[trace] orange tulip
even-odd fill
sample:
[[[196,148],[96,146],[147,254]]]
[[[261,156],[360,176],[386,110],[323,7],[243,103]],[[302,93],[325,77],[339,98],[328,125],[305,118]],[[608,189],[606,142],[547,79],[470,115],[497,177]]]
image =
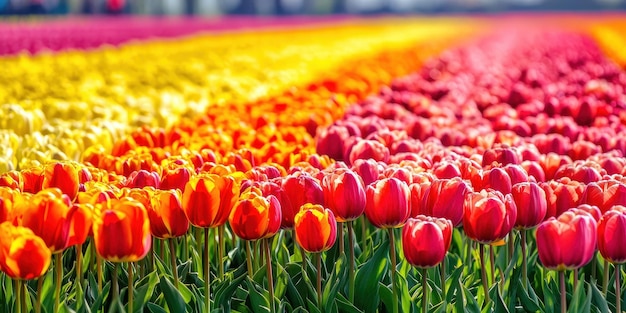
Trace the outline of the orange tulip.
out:
[[[175,189],[171,190],[156,190],[151,199],[151,205],[148,209],[148,214],[150,222],[150,228],[152,235],[158,238],[172,238],[184,235],[189,230],[189,221],[182,208],[181,200],[182,196],[181,190]]]
[[[234,233],[239,237],[245,240],[256,240],[270,237],[276,234],[280,228],[282,217],[282,212],[280,203],[276,197],[272,195],[264,197],[259,189],[252,187],[243,193],[230,214],[229,222]]]
[[[323,208],[321,205],[307,203],[302,206],[300,211],[294,218],[294,227],[296,235],[296,242],[305,250],[312,253],[325,251],[331,248],[335,244],[337,233],[337,222],[331,210]]]
[[[75,212],[71,221],[69,240],[68,246],[71,246],[84,243],[89,235],[92,234],[92,230],[93,214],[94,208],[92,204],[74,204]]]
[[[79,169],[78,165],[71,163],[66,163],[59,162],[55,163],[51,163],[45,166],[42,181],[42,189],[55,187],[60,189],[62,193],[68,195],[70,199],[75,199],[79,189]]]
[[[100,210],[96,209],[93,225],[93,229],[96,251],[102,257],[113,262],[134,262],[142,259],[149,252],[152,240],[150,232],[150,226],[147,212],[143,204],[129,197],[125,197],[121,199],[113,199],[106,203],[100,205]]]
[[[204,174],[191,178],[186,185],[183,194],[183,209],[189,220],[194,226],[206,228],[207,227],[217,227],[225,223],[237,199],[239,192],[239,186],[232,176],[219,176],[212,174]]]
[[[61,190],[54,188],[49,188],[41,191],[32,197],[24,194],[15,201],[14,206],[14,212],[18,225],[29,228],[38,236],[42,238],[53,254],[61,252],[69,246],[71,223],[74,214],[77,209],[70,205],[71,202],[67,195],[62,194]]]
[[[10,222],[5,222],[0,225],[0,232],[3,236],[0,236],[0,269],[13,279],[32,279],[37,278],[46,273],[51,262],[51,251],[46,247],[46,243],[29,229],[21,226],[15,226]]]

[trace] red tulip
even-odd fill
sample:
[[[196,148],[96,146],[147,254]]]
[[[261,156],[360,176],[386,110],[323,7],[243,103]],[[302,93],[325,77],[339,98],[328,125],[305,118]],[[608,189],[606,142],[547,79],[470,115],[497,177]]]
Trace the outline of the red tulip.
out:
[[[382,165],[376,161],[372,159],[359,159],[353,163],[352,168],[363,180],[365,186],[367,186],[374,182],[378,180],[379,173],[383,171]]]
[[[0,236],[0,269],[10,277],[16,279],[22,279],[26,280],[38,278],[46,273],[51,262],[51,252],[47,247],[44,241],[33,233],[30,229],[19,226],[15,226],[10,222],[4,222],[0,224],[0,232],[3,236]]]
[[[305,250],[313,253],[326,251],[332,247],[336,241],[337,223],[331,210],[323,208],[321,205],[307,203],[301,207],[300,211],[294,218],[294,226],[297,243]]]
[[[94,240],[97,253],[105,259],[114,262],[135,262],[143,259],[150,250],[152,239],[150,232],[150,225],[147,212],[143,204],[131,198],[128,197],[120,199],[113,199],[106,203],[99,205],[95,212],[95,218],[93,224]]]
[[[588,204],[596,206],[603,212],[606,212],[615,205],[626,205],[626,184],[623,183],[614,179],[609,179],[590,183],[585,186],[585,189],[580,198],[580,203]]]
[[[94,209],[93,205],[89,204],[80,204],[78,203],[73,205],[75,212],[72,218],[70,228],[69,241],[68,246],[71,246],[84,243],[89,235],[92,234],[93,213]]]
[[[78,164],[57,162],[46,165],[44,169],[41,186],[42,189],[51,188],[58,188],[71,199],[75,199],[79,189],[79,168]]]
[[[410,218],[404,226],[402,230],[402,245],[405,258],[411,265],[422,268],[427,268],[435,266],[443,260],[450,246],[452,237],[453,225],[448,219],[442,218],[435,218],[422,215],[419,215],[415,218]]]
[[[466,194],[471,191],[471,187],[459,177],[451,179],[436,179],[429,186],[425,184],[427,186],[423,192],[422,202],[418,214],[449,219],[455,226],[459,226],[463,219],[463,206]]]
[[[365,209],[366,199],[364,186],[362,180],[357,174],[350,170],[341,170],[339,173],[335,172],[327,174],[322,180],[322,187],[324,194],[325,205],[333,212],[338,222],[344,222],[351,221],[362,215]]]
[[[154,172],[150,172],[145,170],[140,170],[134,172],[130,174],[126,183],[126,187],[133,188],[141,188],[148,187],[159,188],[160,182],[161,184],[161,179],[158,173]]]
[[[489,244],[500,240],[507,236],[513,227],[517,217],[517,209],[512,199],[511,195],[504,195],[498,191],[490,190],[483,190],[480,192],[471,192],[467,194],[464,204],[463,227],[466,234],[469,238],[484,244]]]
[[[543,183],[539,185],[545,190],[548,207],[546,217],[558,216],[564,212],[578,205],[580,197],[584,190],[584,185],[578,182],[565,178],[563,178],[557,181],[551,181],[548,183]]]
[[[517,209],[517,218],[515,224],[516,227],[524,229],[532,228],[540,224],[544,220],[547,210],[547,203],[545,191],[535,182],[523,182],[514,185],[512,188],[512,197]]]
[[[385,178],[367,187],[366,194],[366,205],[365,214],[368,220],[375,226],[379,228],[394,228],[402,226],[408,218],[411,212],[409,204],[410,190],[407,184],[395,178]]]
[[[606,212],[602,217],[598,225],[598,247],[601,254],[605,259],[612,263],[618,263],[618,264],[626,262],[626,249],[623,243],[626,239],[626,207],[620,206]]]
[[[162,175],[161,182],[159,188],[165,190],[177,189],[182,192],[184,190],[185,186],[192,176],[192,172],[188,168],[184,167],[178,167],[174,169],[165,170]]]
[[[186,234],[189,228],[189,221],[182,207],[181,199],[182,195],[181,191],[177,189],[171,190],[157,190],[152,194],[151,201],[151,205],[147,209],[150,225],[151,234],[158,238],[174,238],[182,236]]]
[[[234,233],[243,240],[255,240],[272,237],[279,231],[281,225],[282,215],[281,207],[280,203],[276,197],[272,195],[265,197],[259,189],[252,187],[243,193],[231,212],[229,219],[229,223]]]
[[[549,269],[561,270],[578,268],[583,266],[590,261],[595,252],[597,241],[597,223],[591,215],[587,214],[579,214],[569,211],[562,214],[557,218],[552,217],[538,226],[536,236],[537,246],[539,254],[539,258],[543,266]]]
[[[289,200],[288,203],[281,202],[282,210],[282,228],[289,228],[293,227],[294,219],[295,215],[299,212],[301,206],[306,203],[319,204],[324,204],[324,192],[317,179],[314,178],[308,174],[301,172],[285,177],[282,183],[282,188]]]

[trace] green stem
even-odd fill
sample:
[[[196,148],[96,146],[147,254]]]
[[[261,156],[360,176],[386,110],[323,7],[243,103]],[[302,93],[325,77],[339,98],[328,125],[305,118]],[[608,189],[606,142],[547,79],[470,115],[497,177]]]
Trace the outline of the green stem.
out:
[[[204,240],[205,238],[204,245],[204,268],[203,275],[204,273],[205,291],[205,312],[208,313],[210,312],[210,262],[208,254],[209,254],[209,228],[204,228]]]
[[[605,259],[604,262],[603,284],[602,285],[603,289],[602,289],[605,295],[605,297],[608,293],[608,283],[610,270],[609,269],[609,264],[608,260]]]
[[[56,275],[55,294],[54,313],[59,311],[60,303],[60,294],[62,282],[63,273],[62,258],[62,252],[58,252],[60,253],[55,254],[55,271]]]
[[[82,244],[78,244],[75,246],[76,254],[76,281],[77,287],[76,285],[77,291],[77,310],[82,303],[83,303],[82,298],[83,300],[83,291],[82,284],[83,286],[82,264],[82,259],[83,255],[82,250]]]
[[[274,299],[274,294],[273,277],[271,260],[270,245],[269,239],[265,239],[263,243],[264,243],[266,255],[267,275],[269,291],[270,301],[270,312],[273,313],[275,312]]]
[[[183,246],[183,252],[184,260],[185,262],[190,259],[189,258],[188,240],[188,235],[186,234],[182,236]]]
[[[566,293],[565,282],[565,278],[564,271],[559,271],[560,288],[561,308],[561,313],[567,313]]]
[[[26,297],[28,296],[28,292],[27,283],[24,281],[22,284],[22,292],[20,301],[21,301],[22,310],[25,312],[29,312],[26,301]]]
[[[469,237],[465,236],[464,242],[465,244],[464,260],[464,264],[467,266],[464,266],[464,271],[466,275],[469,275],[470,267],[469,265],[472,264],[472,257],[473,241],[470,240]]]
[[[363,216],[361,218],[361,251],[365,251],[366,247],[367,230],[366,225],[366,218],[367,217]]]
[[[322,278],[321,271],[321,253],[315,253],[317,268],[317,289],[316,287],[317,292],[318,302],[318,306],[322,307],[322,286],[321,282]]]
[[[527,231],[528,230],[525,229],[521,230],[521,238],[522,260],[522,274],[523,286],[526,291],[528,287],[527,261],[527,240],[526,242]]]
[[[177,269],[176,253],[175,246],[174,238],[169,238],[168,241],[170,253],[170,258],[171,262],[172,272],[174,280],[174,285],[178,290],[179,280]]]
[[[594,252],[591,265],[591,275],[592,283],[594,283],[596,282],[597,274],[596,275],[597,269],[597,252]]]
[[[21,302],[22,296],[22,288],[23,282],[21,279],[17,279],[15,280],[16,296],[15,300],[16,312],[18,313],[22,313],[22,300]]]
[[[102,292],[102,285],[103,285],[102,281],[103,277],[102,260],[100,256],[96,254],[96,258],[97,278],[98,291],[100,295]]]
[[[344,247],[343,228],[343,223],[338,223],[338,238],[337,236],[339,243],[339,250],[338,257],[344,254]]]
[[[485,253],[484,248],[484,244],[479,244],[479,252],[481,267],[481,278],[485,296],[485,303],[489,303],[491,300],[490,301],[489,290],[489,283],[487,279],[486,270],[486,266],[484,258]]]
[[[444,308],[446,305],[446,292],[447,294],[446,285],[446,258],[445,255],[440,265],[440,277],[442,293],[442,297],[444,302]]]
[[[621,289],[620,278],[621,274],[620,265],[621,264],[617,263],[615,265],[615,279],[616,287],[615,285],[616,303],[616,312],[622,313],[621,312]]]
[[[134,313],[134,308],[133,304],[134,300],[134,294],[133,267],[133,263],[128,261],[128,309],[130,313]]]
[[[397,287],[396,274],[396,259],[395,242],[395,238],[393,228],[388,228],[388,233],[390,244],[391,273],[392,283],[392,295],[393,293],[392,302],[392,312],[397,313],[398,311],[398,295],[396,285]]]
[[[246,257],[247,269],[249,278],[252,278],[253,276],[252,259],[252,253],[250,245],[251,244],[250,241],[245,241],[246,251]]]
[[[513,256],[515,247],[514,244],[514,233],[512,229],[509,233],[508,238],[508,252],[507,256],[508,256],[507,263],[508,265],[513,258]]]
[[[353,221],[349,221],[347,227],[348,227],[349,257],[349,299],[352,304],[354,302],[355,286],[355,260],[354,249],[353,226]]]
[[[219,279],[222,280],[224,279],[224,258],[225,248],[224,233],[225,225],[223,224],[219,226],[218,225],[217,231],[218,229],[218,267]]]
[[[118,277],[118,273],[119,263],[115,262],[114,263],[114,268],[112,274],[112,279],[113,301],[115,301],[118,299],[119,295]]]
[[[494,251],[494,247],[491,245],[489,245],[489,249],[490,267],[490,279],[492,283],[495,283],[495,268],[494,255],[495,255]]]
[[[575,268],[573,271],[574,278],[573,285],[573,290],[576,290],[579,278],[579,272],[578,268]]]
[[[35,313],[40,313],[41,311],[41,297],[44,279],[45,275],[39,277],[37,282],[37,286],[36,301],[34,305],[34,307]]]
[[[422,268],[421,270],[422,278],[422,312],[424,313],[428,312],[428,290],[427,273],[428,273],[426,268]]]

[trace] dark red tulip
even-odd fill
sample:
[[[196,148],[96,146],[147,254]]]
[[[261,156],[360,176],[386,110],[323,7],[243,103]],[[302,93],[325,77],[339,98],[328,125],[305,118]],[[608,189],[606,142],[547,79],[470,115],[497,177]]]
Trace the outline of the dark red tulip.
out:
[[[580,201],[581,204],[587,204],[597,206],[603,213],[606,212],[615,205],[626,205],[626,184],[625,184],[614,179],[610,179],[606,180],[602,180],[598,182],[593,182],[586,185],[584,191],[581,196]]]
[[[514,185],[512,188],[512,197],[517,209],[517,218],[515,224],[516,227],[524,229],[532,228],[538,225],[544,220],[547,210],[547,203],[545,191],[535,182],[523,182]]]
[[[295,216],[299,211],[301,206],[308,203],[324,205],[324,193],[319,181],[308,174],[302,172],[286,176],[282,182],[282,188],[289,201],[290,206],[284,205],[285,203],[281,202],[282,210],[282,228],[292,228],[293,226]]]
[[[618,264],[626,262],[626,247],[623,243],[626,239],[626,207],[619,206],[607,211],[602,217],[598,225],[598,247],[601,254],[609,262]]]

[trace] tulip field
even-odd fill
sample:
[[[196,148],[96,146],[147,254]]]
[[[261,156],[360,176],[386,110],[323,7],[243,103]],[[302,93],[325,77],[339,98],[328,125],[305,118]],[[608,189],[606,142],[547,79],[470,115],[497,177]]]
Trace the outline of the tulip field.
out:
[[[471,17],[287,17],[159,18],[138,17],[0,20],[0,313],[119,312],[438,312],[624,312],[626,247],[626,20],[623,15],[546,15]]]

